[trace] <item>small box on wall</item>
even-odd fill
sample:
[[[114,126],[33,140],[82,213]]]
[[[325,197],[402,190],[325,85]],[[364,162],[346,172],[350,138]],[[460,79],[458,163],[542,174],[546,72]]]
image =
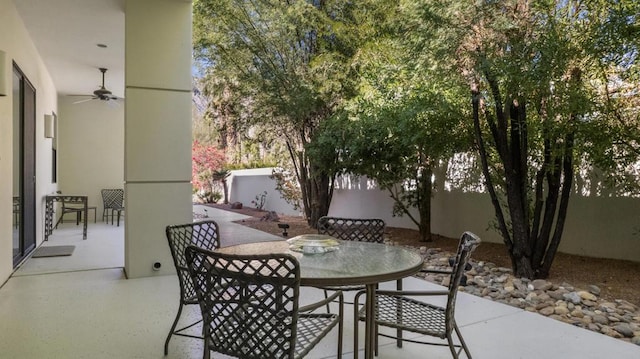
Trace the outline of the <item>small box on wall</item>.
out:
[[[55,116],[51,115],[44,115],[44,137],[47,138],[55,138]]]

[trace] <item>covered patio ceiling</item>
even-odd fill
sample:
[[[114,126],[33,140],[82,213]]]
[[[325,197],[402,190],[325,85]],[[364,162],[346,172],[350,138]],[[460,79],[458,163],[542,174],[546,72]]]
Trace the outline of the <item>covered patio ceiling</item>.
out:
[[[51,75],[59,95],[80,94],[90,94],[100,86],[102,79],[99,68],[108,68],[105,78],[105,87],[119,97],[124,97],[124,30],[125,23],[124,4],[125,0],[57,0],[53,1],[31,0],[14,0],[15,5],[35,45]]]

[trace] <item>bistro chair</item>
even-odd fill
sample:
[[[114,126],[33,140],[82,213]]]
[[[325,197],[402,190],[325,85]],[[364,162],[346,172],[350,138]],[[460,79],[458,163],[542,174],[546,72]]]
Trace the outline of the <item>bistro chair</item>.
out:
[[[319,234],[325,234],[342,240],[361,241],[375,243],[384,243],[385,222],[381,219],[357,219],[323,216],[318,220],[317,227]]]
[[[61,191],[56,191],[57,195],[63,197],[61,201],[61,215],[54,227],[57,229],[60,222],[64,222],[64,216],[67,214],[76,214],[76,225],[79,225],[84,211],[84,206],[76,201],[65,201],[64,196]],[[94,224],[96,221],[96,206],[87,206],[87,215],[90,210],[94,210]]]
[[[102,189],[101,193],[103,201],[103,213],[102,217],[103,221],[108,222],[108,218],[111,217],[111,225],[114,221],[114,217],[117,213],[117,226],[119,226],[121,213],[125,210],[124,203],[124,189]]]
[[[374,243],[384,243],[385,222],[381,219],[357,219],[334,217],[324,216],[318,219],[317,227],[318,233],[331,236],[340,240],[369,242]],[[327,287],[322,287],[325,292],[325,299],[328,295],[327,290],[353,291],[366,289],[363,285],[361,286],[349,286]]]
[[[203,339],[203,337],[188,334],[182,332],[202,322],[201,320],[176,330],[184,305],[197,305],[198,303],[194,285],[188,272],[186,259],[184,254],[187,247],[192,245],[209,250],[213,250],[220,247],[220,240],[218,223],[212,220],[198,222],[178,225],[166,226],[166,235],[178,277],[180,286],[180,298],[178,311],[165,342],[164,351],[166,356],[168,353],[168,346],[172,335]]]
[[[342,331],[343,305],[341,292],[335,292],[330,298],[299,308],[300,267],[299,262],[290,254],[237,255],[212,252],[190,245],[185,251],[189,270],[203,315],[204,341],[204,358],[209,359],[211,351],[241,358],[304,358],[310,350],[337,325],[339,330],[337,356],[342,357]],[[314,313],[312,311],[337,298],[340,304],[338,313]]]
[[[431,291],[398,291],[376,290],[375,299],[375,320],[376,326],[384,326],[435,337],[442,339],[446,339],[447,343],[429,342],[403,338],[399,338],[376,331],[377,335],[417,343],[444,346],[448,346],[453,357],[457,359],[463,350],[467,358],[471,358],[470,352],[455,321],[455,307],[458,289],[466,266],[472,253],[481,242],[480,238],[470,232],[465,232],[461,237],[456,256],[452,267],[449,285],[447,290]],[[366,319],[364,310],[355,311],[354,322],[354,351],[357,358],[358,351],[358,321]],[[444,307],[434,305],[414,299],[421,296],[447,296],[447,301]],[[367,292],[361,291],[356,296],[354,302],[358,305],[360,296]],[[453,341],[453,331],[456,335],[458,344]],[[431,272],[429,269],[422,272]]]

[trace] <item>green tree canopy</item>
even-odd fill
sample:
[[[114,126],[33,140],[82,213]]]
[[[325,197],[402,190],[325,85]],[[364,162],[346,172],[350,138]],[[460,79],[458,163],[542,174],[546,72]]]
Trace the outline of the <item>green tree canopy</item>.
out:
[[[637,33],[636,16],[630,2],[620,1],[486,1],[474,3],[424,0],[411,3],[411,13],[418,30],[413,39],[415,46],[442,55],[443,71],[453,64],[457,72],[466,77],[472,96],[476,143],[482,162],[486,186],[495,208],[498,227],[509,250],[516,275],[527,277],[547,277],[561,238],[576,170],[580,160],[605,158],[596,151],[606,149],[615,151],[593,128],[608,121],[599,109],[602,102],[602,87],[612,79],[601,76],[602,68],[619,73],[624,59],[637,54],[637,46],[630,45],[630,34]],[[619,46],[608,34],[612,28],[622,30],[625,46]]]

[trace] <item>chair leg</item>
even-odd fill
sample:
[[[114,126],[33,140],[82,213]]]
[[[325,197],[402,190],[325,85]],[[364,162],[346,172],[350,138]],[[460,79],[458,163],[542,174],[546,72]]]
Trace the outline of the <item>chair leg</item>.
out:
[[[402,348],[403,344],[403,339],[402,341],[403,333],[402,329],[397,329],[396,334],[397,339],[396,344],[398,348]],[[396,290],[401,291],[403,290],[403,284],[402,279],[398,279],[396,283]],[[397,313],[401,318],[402,316],[402,303],[400,303],[400,307],[398,308],[397,309]],[[377,340],[377,335],[376,338]]]
[[[57,229],[59,223],[63,220],[64,214],[65,213],[61,214],[61,215],[55,225],[54,228]]]
[[[183,307],[183,303],[181,302],[180,302],[178,311],[165,342],[164,351],[164,353],[165,357],[168,353],[168,346],[171,338],[174,332],[182,312]]]
[[[204,348],[203,359],[210,359],[210,355],[209,342],[208,336],[204,338]]]
[[[358,335],[359,337],[358,330],[358,326],[359,322],[358,311],[355,311],[355,306],[354,309],[355,313],[354,318],[354,359],[358,359]]]
[[[338,354],[337,358],[342,358],[343,348],[343,334],[344,328],[343,330],[344,314],[344,300],[343,296],[340,296],[340,305],[339,312],[340,320],[338,324]]]
[[[327,299],[328,297],[328,291],[325,289],[323,290],[324,294],[324,299]],[[330,307],[328,302],[326,305],[327,314],[328,313],[330,313]]]
[[[118,210],[117,213],[117,225],[119,228],[120,221],[121,211]]]
[[[353,300],[354,316],[354,326],[353,330],[354,334],[353,335],[354,341],[353,345],[354,351],[354,359],[358,359],[359,353],[358,345],[359,333],[358,334],[359,326],[359,301],[360,295],[363,293],[357,293]]]
[[[453,339],[451,333],[449,332],[446,337],[447,337],[447,340],[449,348],[453,358],[456,359],[460,358],[459,357],[458,354],[454,345]]]
[[[471,354],[465,342],[457,325],[458,324],[454,324],[454,329],[456,333],[459,340],[460,344],[466,355],[468,359],[472,359]]]

